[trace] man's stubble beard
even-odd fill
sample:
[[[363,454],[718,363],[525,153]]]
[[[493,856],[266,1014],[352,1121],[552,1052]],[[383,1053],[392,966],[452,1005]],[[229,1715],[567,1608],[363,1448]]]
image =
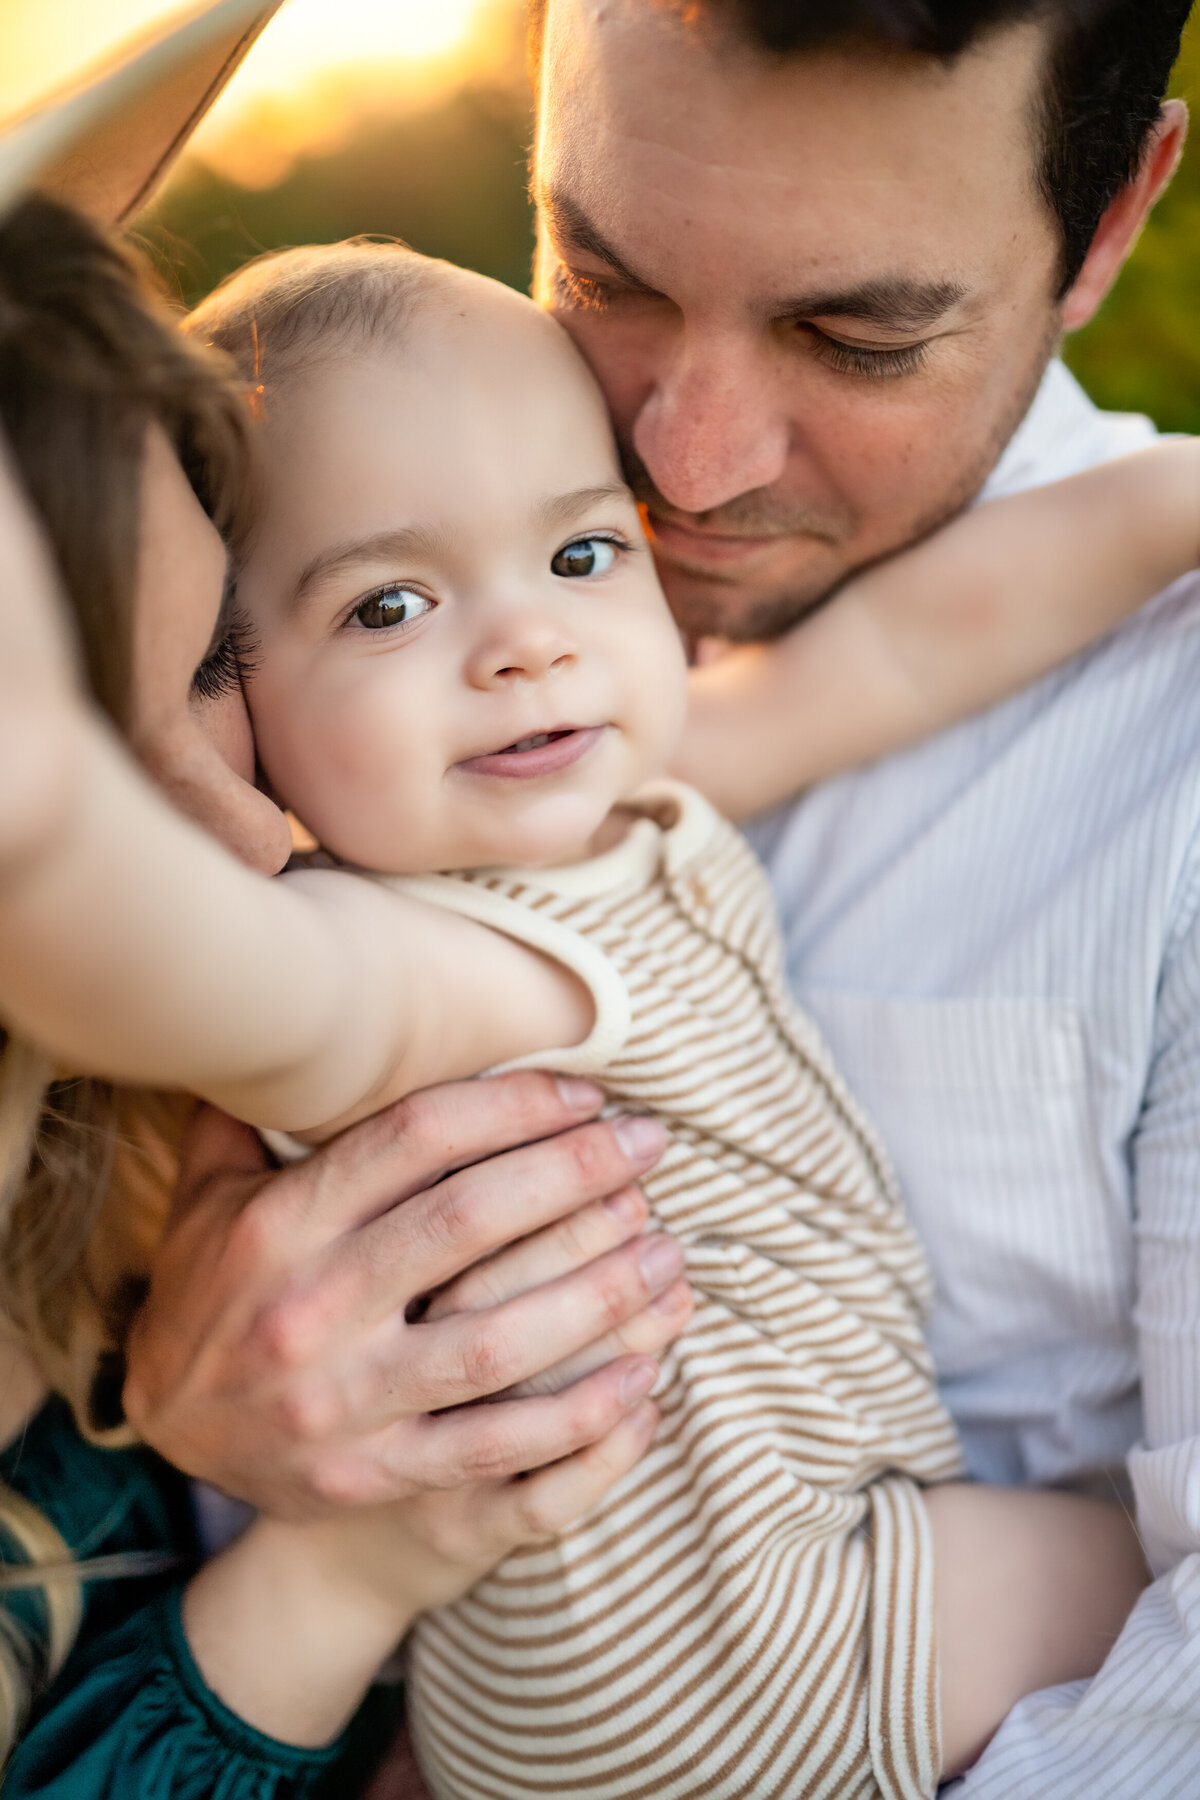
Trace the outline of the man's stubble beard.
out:
[[[620,446],[625,477],[639,504],[650,512],[730,535],[800,537],[820,548],[811,575],[778,582],[768,593],[746,592],[755,585],[738,578],[689,568],[684,561],[659,560],[659,572],[673,613],[683,633],[690,639],[717,638],[733,642],[760,642],[775,639],[829,599],[852,575],[925,538],[964,509],[978,494],[1027,413],[1062,334],[1057,314],[1035,357],[1031,360],[1012,406],[1000,417],[970,463],[957,470],[953,483],[898,528],[893,540],[857,559],[839,550],[858,522],[850,508],[824,512],[792,502],[772,489],[753,490],[701,515],[680,515],[662,498],[637,453],[624,442]]]

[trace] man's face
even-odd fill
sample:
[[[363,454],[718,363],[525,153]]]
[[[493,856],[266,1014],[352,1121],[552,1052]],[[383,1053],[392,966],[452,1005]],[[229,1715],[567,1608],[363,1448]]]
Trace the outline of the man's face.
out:
[[[783,629],[856,569],[942,522],[977,492],[1028,406],[1059,331],[1057,226],[1036,185],[1036,103],[1046,46],[1037,27],[1003,29],[949,67],[929,58],[841,50],[772,61],[646,0],[548,0],[534,174],[541,219],[536,296],[562,319],[596,372],[609,403],[633,488],[647,510],[663,580],[676,617],[692,634],[760,638]]]

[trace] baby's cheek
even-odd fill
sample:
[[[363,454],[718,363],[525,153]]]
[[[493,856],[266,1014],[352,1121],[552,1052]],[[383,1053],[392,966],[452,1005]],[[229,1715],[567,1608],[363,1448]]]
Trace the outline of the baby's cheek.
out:
[[[646,771],[649,776],[662,772],[676,749],[683,731],[687,699],[687,675],[685,658],[673,624],[668,633],[661,634],[642,664],[648,675],[642,684],[642,705],[646,722],[647,758],[654,765]]]
[[[324,818],[352,788],[360,752],[346,726],[341,709],[329,703],[330,696],[314,695],[303,682],[293,682],[281,677],[256,678],[249,691],[250,709],[260,759],[275,791],[312,831],[324,838]]]
[[[433,847],[426,848],[439,791],[428,749],[417,743],[392,705],[376,706],[370,693],[348,694],[328,694],[296,716],[288,733],[296,779],[291,806],[327,847],[343,859],[376,869],[399,871],[439,866]]]
[[[368,723],[353,706],[330,696],[324,703],[301,708],[291,722],[288,735],[294,764],[301,777],[303,791],[324,816],[332,814],[347,822],[359,812],[373,793],[377,799],[387,753]]]

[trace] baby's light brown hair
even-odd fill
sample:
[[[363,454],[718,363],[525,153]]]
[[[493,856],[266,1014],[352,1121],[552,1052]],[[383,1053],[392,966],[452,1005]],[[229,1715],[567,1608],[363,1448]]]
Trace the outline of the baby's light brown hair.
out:
[[[420,300],[443,294],[453,276],[451,265],[424,256],[399,241],[360,237],[329,245],[316,245],[264,254],[234,273],[194,310],[186,323],[189,334],[226,352],[247,384],[257,412],[269,406],[272,391],[307,368],[401,337]]]

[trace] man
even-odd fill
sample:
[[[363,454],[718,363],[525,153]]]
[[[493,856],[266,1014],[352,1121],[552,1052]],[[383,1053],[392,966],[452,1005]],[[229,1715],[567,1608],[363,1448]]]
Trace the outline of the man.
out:
[[[854,569],[923,533],[967,503],[1066,474],[1146,440],[1149,424],[1097,414],[1053,355],[1061,335],[1090,319],[1175,166],[1187,123],[1180,103],[1161,104],[1188,0],[692,0],[540,0],[531,24],[539,112],[532,176],[541,219],[536,289],[577,340],[603,384],[674,610],[694,637],[760,638],[784,629]],[[1200,1783],[1200,868],[1200,580],[1165,594],[1117,637],[1025,694],[920,748],[819,790],[758,828],[785,920],[792,980],[890,1144],[939,1285],[931,1341],[973,1473],[992,1482],[1100,1481],[1127,1462],[1154,1581],[1095,1682],[1033,1697],[1017,1708],[960,1791],[971,1800],[1184,1794]]]

